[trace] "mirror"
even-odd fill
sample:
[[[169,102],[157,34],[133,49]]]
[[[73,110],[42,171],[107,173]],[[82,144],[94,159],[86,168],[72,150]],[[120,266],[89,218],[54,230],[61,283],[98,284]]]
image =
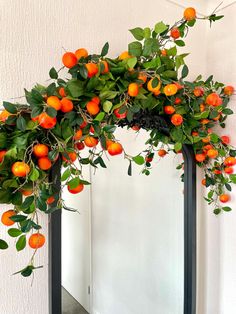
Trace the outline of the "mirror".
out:
[[[72,213],[64,210],[62,216],[62,313],[69,314],[84,314],[88,313],[101,314],[182,314],[184,301],[184,209],[183,184],[180,179],[181,172],[176,170],[176,166],[183,161],[181,154],[169,153],[164,159],[157,156],[153,159],[151,174],[147,176],[140,174],[142,166],[134,166],[132,176],[127,175],[127,161],[120,156],[111,157],[106,161],[107,169],[97,169],[95,176],[92,169],[88,169],[84,175],[87,180],[91,174],[92,187],[86,187],[85,191],[77,195],[72,195],[63,190],[63,197],[68,207],[77,208],[80,213]],[[132,130],[119,129],[116,136],[121,142],[127,152],[134,155],[140,152],[147,137],[146,130],[136,133]]]

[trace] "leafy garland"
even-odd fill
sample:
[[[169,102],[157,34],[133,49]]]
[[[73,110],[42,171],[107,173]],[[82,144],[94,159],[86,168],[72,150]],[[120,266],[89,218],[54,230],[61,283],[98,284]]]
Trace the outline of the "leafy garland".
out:
[[[214,213],[218,214],[222,211],[231,211],[230,207],[223,205],[231,198],[225,191],[231,191],[231,183],[236,183],[236,178],[232,166],[236,164],[236,150],[230,145],[228,136],[220,136],[211,130],[216,124],[224,128],[226,117],[234,112],[226,106],[234,91],[233,87],[214,81],[211,75],[205,82],[200,74],[192,83],[184,79],[188,76],[188,68],[184,60],[188,53],[178,54],[177,47],[185,46],[184,38],[196,21],[196,13],[194,8],[187,8],[184,12],[184,17],[172,26],[160,22],[155,25],[154,29],[138,27],[130,30],[136,40],[128,45],[128,51],[121,53],[119,57],[113,59],[106,57],[109,47],[107,42],[100,53],[88,55],[87,49],[81,48],[74,53],[66,52],[63,56],[62,61],[71,77],[66,79],[59,78],[56,69],[52,68],[49,73],[52,83],[48,86],[37,85],[30,91],[25,90],[26,104],[2,103],[5,108],[0,115],[0,203],[12,205],[12,209],[2,214],[1,222],[7,226],[16,225],[8,229],[8,234],[16,239],[16,248],[19,252],[27,246],[27,234],[31,233],[28,240],[29,246],[34,249],[34,253],[27,267],[18,272],[27,277],[38,267],[34,266],[34,257],[37,249],[43,246],[45,238],[40,231],[38,212],[49,214],[60,208],[68,209],[61,197],[61,190],[57,191],[50,179],[50,168],[57,162],[62,162],[63,172],[61,177],[62,187],[67,186],[69,191],[74,194],[81,192],[88,183],[83,177],[83,165],[107,168],[103,158],[107,153],[112,156],[123,153],[128,162],[128,174],[131,175],[133,162],[142,166],[142,174],[149,175],[153,158],[157,155],[164,157],[169,151],[180,152],[183,144],[193,145],[197,163],[206,172],[202,183],[211,189],[206,199],[209,204],[214,204]],[[117,126],[127,126],[137,132],[141,128],[151,131],[144,150],[136,156],[131,156],[124,152],[122,145],[116,140],[114,133]],[[212,22],[223,17],[213,14],[203,19]],[[0,249],[5,249],[9,246],[5,240],[0,240]],[[86,158],[80,152],[88,146]]]

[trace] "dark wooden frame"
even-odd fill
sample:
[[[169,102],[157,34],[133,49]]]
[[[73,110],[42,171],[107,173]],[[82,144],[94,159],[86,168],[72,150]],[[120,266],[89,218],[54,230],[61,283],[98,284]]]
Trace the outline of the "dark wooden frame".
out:
[[[184,314],[196,314],[196,165],[193,150],[191,145],[183,145],[183,151],[185,172],[184,177]],[[49,300],[50,314],[62,314],[61,279],[61,211],[59,210],[51,214],[49,224]],[[58,161],[51,171],[51,177],[56,188],[60,188],[60,172],[61,166]]]

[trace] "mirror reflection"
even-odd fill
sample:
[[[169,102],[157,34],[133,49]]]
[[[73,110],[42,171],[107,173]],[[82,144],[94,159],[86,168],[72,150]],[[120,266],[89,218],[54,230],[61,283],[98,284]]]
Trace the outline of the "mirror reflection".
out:
[[[153,159],[151,174],[147,176],[140,174],[142,167],[134,165],[132,176],[127,175],[128,164],[121,156],[109,157],[109,161],[104,158],[108,169],[98,169],[94,175],[94,169],[87,169],[83,176],[92,182],[92,187],[87,186],[83,193],[71,196],[66,190],[62,193],[68,207],[76,208],[80,213],[72,213],[64,210],[62,217],[62,290],[63,296],[62,305],[64,314],[84,314],[88,313],[99,314],[183,314],[184,254],[184,236],[183,223],[184,219],[183,184],[180,179],[180,172],[175,169],[182,160],[181,154],[170,153],[161,159],[157,154]],[[134,155],[140,152],[147,137],[147,131],[142,131],[137,134],[133,130],[119,129],[116,136],[121,142],[127,152]]]

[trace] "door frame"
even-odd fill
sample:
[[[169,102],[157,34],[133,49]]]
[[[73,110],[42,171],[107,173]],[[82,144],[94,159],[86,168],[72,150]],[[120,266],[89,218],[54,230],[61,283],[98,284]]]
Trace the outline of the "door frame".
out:
[[[184,314],[196,314],[196,260],[197,262],[196,235],[197,224],[196,217],[196,164],[193,149],[191,145],[183,145],[182,151],[184,159]],[[50,215],[49,222],[49,314],[62,314],[61,268],[62,263],[61,252],[62,254],[61,245],[61,210],[57,210]],[[59,190],[61,183],[60,179],[61,163],[57,162],[53,167],[50,174],[54,187]]]

